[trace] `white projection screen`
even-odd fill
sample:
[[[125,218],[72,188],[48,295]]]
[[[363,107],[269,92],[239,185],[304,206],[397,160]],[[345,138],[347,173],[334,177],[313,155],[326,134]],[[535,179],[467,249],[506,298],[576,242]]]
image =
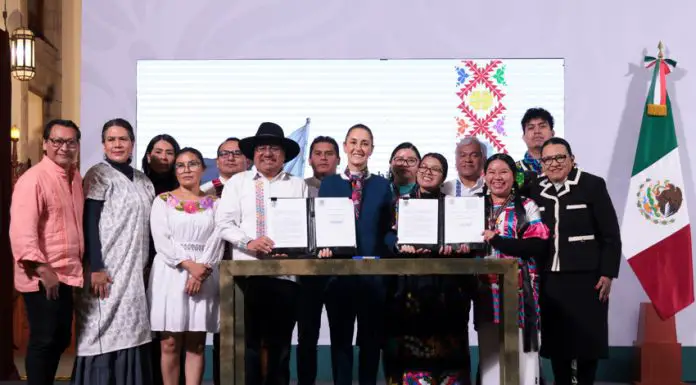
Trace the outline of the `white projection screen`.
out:
[[[521,119],[527,108],[544,107],[555,117],[555,136],[564,136],[564,61],[560,59],[483,59],[391,60],[224,60],[220,61],[144,60],[137,63],[137,102],[136,159],[138,169],[148,142],[153,136],[164,133],[172,135],[181,145],[198,148],[206,158],[215,158],[218,145],[226,138],[233,136],[241,138],[255,134],[260,122],[274,121],[284,128],[286,136],[303,127],[309,117],[304,158],[308,156],[308,144],[318,135],[332,136],[341,144],[348,128],[357,123],[367,124],[375,134],[375,150],[368,163],[372,172],[387,173],[390,153],[400,142],[409,141],[415,144],[421,153],[441,152],[450,163],[448,179],[455,178],[454,152],[457,139],[465,135],[475,135],[488,145],[488,153],[507,152],[518,161],[527,149],[522,140]],[[319,345],[330,344],[327,319],[324,313]],[[310,166],[305,161],[304,178],[313,175]],[[470,326],[470,342],[477,344],[476,334]],[[346,166],[343,158],[339,170]]]
[[[286,136],[303,127],[309,117],[306,138],[310,144],[315,136],[328,135],[342,143],[348,127],[361,122],[372,128],[375,136],[375,150],[368,163],[372,172],[387,173],[390,153],[400,142],[409,141],[415,144],[421,153],[441,152],[451,164],[449,178],[454,177],[454,149],[457,138],[463,135],[475,135],[487,143],[490,153],[507,152],[518,160],[525,152],[520,121],[527,108],[539,106],[549,110],[555,118],[556,136],[563,136],[564,106],[564,63],[562,59],[414,59],[409,60],[225,60],[219,61],[151,60],[139,61],[137,65],[137,137],[136,158],[139,163],[148,142],[155,135],[165,133],[175,136],[180,145],[196,147],[208,158],[214,158],[219,143],[229,136],[243,137],[253,135],[261,122],[270,121],[280,124],[284,129]],[[311,169],[305,161],[304,176],[311,176]],[[308,146],[303,157],[308,157]]]

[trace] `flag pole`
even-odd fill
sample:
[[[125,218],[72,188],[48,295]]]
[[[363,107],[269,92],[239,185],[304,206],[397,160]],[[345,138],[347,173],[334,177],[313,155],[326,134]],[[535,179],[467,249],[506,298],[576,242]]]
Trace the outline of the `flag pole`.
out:
[[[664,49],[664,45],[662,41],[660,40],[658,44],[658,57],[659,59],[663,59],[664,57],[663,51]]]
[[[653,57],[645,57],[646,61],[649,62],[647,68],[654,66],[653,75],[653,83],[655,88],[652,93],[653,95],[653,99],[647,106],[647,114],[651,116],[667,116],[667,111],[666,100],[667,96],[666,89],[666,75],[671,72],[670,65],[673,66],[676,64],[674,61],[664,58],[664,45],[662,41],[659,41],[658,46],[658,54],[657,58]]]

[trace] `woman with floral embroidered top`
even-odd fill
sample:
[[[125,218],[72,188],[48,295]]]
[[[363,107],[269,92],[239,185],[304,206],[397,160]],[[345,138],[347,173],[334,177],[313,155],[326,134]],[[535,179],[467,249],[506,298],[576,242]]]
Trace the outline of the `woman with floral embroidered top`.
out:
[[[539,323],[537,259],[545,257],[548,252],[549,229],[542,223],[539,208],[534,201],[519,194],[515,182],[516,168],[513,160],[508,154],[495,154],[486,161],[484,168],[486,185],[484,191],[486,202],[486,229],[484,233],[484,239],[489,245],[485,258],[517,258],[520,268],[519,291],[520,385],[535,385],[540,383],[539,362]],[[500,384],[499,349],[500,311],[499,284],[497,275],[480,276],[482,285],[480,306],[476,315],[476,324],[478,332],[480,359],[480,380],[483,385]]]
[[[150,277],[148,296],[151,305],[150,320],[152,330],[161,333],[161,362],[163,385],[178,385],[181,370],[179,358],[182,347],[186,350],[185,375],[187,385],[201,384],[204,366],[204,352],[206,333],[217,333],[219,329],[219,280],[218,265],[222,257],[224,244],[218,234],[214,220],[217,198],[206,195],[200,189],[200,182],[205,166],[201,152],[192,148],[184,148],[177,154],[174,165],[179,186],[176,190],[158,195],[153,203],[151,216],[152,232],[156,253]]]

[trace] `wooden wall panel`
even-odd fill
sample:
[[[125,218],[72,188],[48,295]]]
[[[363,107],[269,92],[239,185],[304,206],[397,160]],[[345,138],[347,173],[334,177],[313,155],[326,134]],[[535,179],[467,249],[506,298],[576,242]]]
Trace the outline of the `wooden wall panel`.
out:
[[[11,197],[12,183],[10,144],[11,110],[11,86],[9,40],[8,32],[0,30],[0,380],[16,379],[17,374],[13,358],[13,319],[12,315],[14,294],[13,275],[13,259],[9,242],[9,210]]]

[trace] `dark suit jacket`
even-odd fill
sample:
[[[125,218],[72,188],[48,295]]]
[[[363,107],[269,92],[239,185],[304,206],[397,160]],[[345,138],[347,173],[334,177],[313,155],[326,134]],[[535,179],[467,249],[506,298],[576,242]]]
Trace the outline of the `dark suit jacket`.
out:
[[[530,186],[530,195],[539,205],[542,212],[542,219],[551,231],[552,239],[550,256],[542,268],[548,272],[597,271],[599,275],[614,278],[618,277],[621,255],[621,246],[620,229],[615,210],[607,190],[605,182],[602,178],[574,168],[569,174],[567,179],[558,192],[554,184],[543,174]]]

